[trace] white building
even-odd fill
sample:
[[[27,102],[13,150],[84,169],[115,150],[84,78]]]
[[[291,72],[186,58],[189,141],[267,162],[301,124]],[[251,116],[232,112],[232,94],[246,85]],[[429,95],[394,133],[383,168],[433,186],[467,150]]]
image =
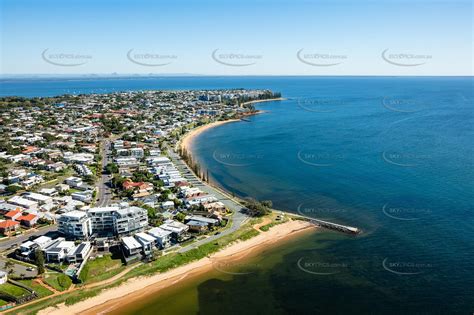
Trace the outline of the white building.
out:
[[[58,231],[64,235],[69,237],[78,238],[82,239],[87,238],[92,234],[92,220],[88,216],[86,212],[78,211],[72,211],[67,213],[60,215],[57,220],[58,224]]]
[[[141,232],[135,234],[135,238],[142,246],[143,252],[147,255],[151,253],[153,248],[155,244],[155,238],[148,234]]]
[[[135,238],[131,237],[123,237],[122,240],[122,244],[126,254],[126,256],[132,256],[138,254],[139,254],[142,249],[142,246]]]
[[[131,148],[130,151],[130,155],[133,157],[139,158],[140,159],[144,157],[144,150],[141,148]]]
[[[75,192],[71,194],[71,196],[73,200],[77,200],[82,202],[89,203],[92,201],[92,191],[84,191],[80,192]]]
[[[170,231],[174,237],[177,237],[183,234],[189,230],[189,226],[186,225],[180,222],[169,219],[165,221],[161,226],[160,224],[160,228],[164,230]]]
[[[82,179],[77,177],[71,176],[65,180],[65,184],[69,185],[71,187],[76,188],[83,185]]]
[[[76,153],[66,152],[64,155],[64,161],[67,163],[87,164],[90,164],[94,162],[94,155],[90,153]]]
[[[44,249],[49,246],[54,242],[52,238],[45,236],[41,236],[33,240],[33,244],[34,242],[40,249]]]
[[[8,279],[8,273],[5,271],[0,270],[0,285],[6,283]]]
[[[38,206],[38,203],[34,201],[26,199],[22,197],[18,196],[14,196],[7,201],[11,204],[13,204],[22,207],[29,210],[37,210]]]
[[[45,195],[37,193],[31,192],[29,192],[24,194],[23,193],[22,197],[29,200],[37,202],[39,205],[52,204],[53,202],[53,198],[50,196]]]
[[[47,262],[58,263],[62,262],[66,260],[67,260],[67,256],[75,247],[74,242],[70,241],[65,241],[64,238],[58,238],[53,244],[44,250],[45,256],[45,258]]]
[[[90,242],[83,242],[78,245],[71,251],[68,253],[67,257],[67,261],[71,263],[80,262],[84,261],[89,255],[92,249],[91,244]]]
[[[103,234],[125,235],[143,231],[148,225],[148,217],[147,210],[134,206],[123,205],[119,206],[113,206],[88,209],[88,214],[92,220],[92,228],[94,233]]]
[[[151,236],[155,238],[155,241],[158,247],[163,248],[165,248],[169,246],[171,241],[171,236],[172,232],[167,230],[165,230],[159,227],[155,227],[146,232],[151,235]]]

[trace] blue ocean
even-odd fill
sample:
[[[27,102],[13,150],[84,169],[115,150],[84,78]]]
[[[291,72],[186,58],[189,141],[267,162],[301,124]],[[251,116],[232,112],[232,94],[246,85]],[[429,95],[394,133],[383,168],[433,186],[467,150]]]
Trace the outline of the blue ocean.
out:
[[[227,124],[205,131],[194,142],[193,153],[204,169],[208,170],[213,182],[238,196],[272,201],[275,208],[361,228],[363,233],[356,237],[328,231],[320,232],[300,240],[289,247],[260,258],[262,267],[259,272],[218,281],[210,276],[194,286],[198,299],[185,310],[202,314],[241,313],[282,314],[471,314],[474,310],[474,173],[473,162],[474,116],[473,79],[469,77],[160,77],[155,78],[43,80],[1,80],[1,95],[40,96],[154,89],[184,89],[265,88],[280,92],[286,100],[255,104],[262,113],[241,121]],[[147,314],[164,303],[179,302],[179,297],[169,297],[135,312]]]

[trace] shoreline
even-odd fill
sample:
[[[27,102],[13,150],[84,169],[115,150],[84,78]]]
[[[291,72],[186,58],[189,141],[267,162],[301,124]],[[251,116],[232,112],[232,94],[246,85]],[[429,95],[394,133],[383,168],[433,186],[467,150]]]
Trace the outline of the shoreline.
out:
[[[258,254],[266,250],[271,246],[279,245],[298,236],[319,229],[309,222],[297,220],[293,220],[272,227],[269,231],[260,233],[259,235],[247,240],[234,243],[226,247],[212,255],[168,271],[150,276],[133,278],[128,280],[117,287],[104,290],[95,296],[79,302],[73,305],[67,306],[63,303],[56,306],[49,307],[42,310],[38,313],[43,315],[50,314],[104,314],[138,301],[176,284],[203,274],[211,270],[217,270],[215,264],[217,260],[222,260],[236,262]],[[127,304],[123,303],[125,296],[127,299]]]
[[[239,117],[239,119],[235,118],[236,119],[231,119],[219,121],[215,121],[198,127],[193,129],[184,135],[178,142],[176,147],[182,148],[191,153],[192,145],[196,137],[205,131],[222,125],[224,124],[242,121]],[[259,100],[255,100],[242,103],[242,105],[254,104],[259,103],[275,101],[281,101],[287,99],[281,97],[279,98],[265,99]],[[242,118],[244,117],[256,115],[261,114],[266,112],[262,110],[258,110],[254,112],[242,114]]]

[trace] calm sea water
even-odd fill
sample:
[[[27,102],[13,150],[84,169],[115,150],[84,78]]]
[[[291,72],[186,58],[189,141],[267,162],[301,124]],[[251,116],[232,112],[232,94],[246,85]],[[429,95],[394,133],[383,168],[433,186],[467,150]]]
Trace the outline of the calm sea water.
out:
[[[134,314],[175,314],[189,313],[212,314],[327,314],[469,314],[474,312],[474,255],[473,202],[474,192],[473,145],[473,78],[321,77],[175,77],[142,79],[1,81],[1,94],[30,96],[69,93],[103,93],[112,91],[145,89],[266,88],[281,92],[288,100],[258,104],[258,108],[267,112],[250,118],[248,122],[230,123],[202,133],[195,142],[193,151],[216,183],[240,196],[272,200],[276,208],[359,227],[364,230],[363,236],[353,237],[331,232],[319,233],[269,251],[245,265],[228,266],[228,272],[216,271],[187,284],[167,291],[120,312]]]

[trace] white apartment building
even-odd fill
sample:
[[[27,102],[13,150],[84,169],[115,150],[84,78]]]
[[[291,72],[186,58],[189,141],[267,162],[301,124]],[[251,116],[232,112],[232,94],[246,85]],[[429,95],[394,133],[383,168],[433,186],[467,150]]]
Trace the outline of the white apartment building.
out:
[[[92,233],[92,221],[86,212],[78,211],[73,211],[66,213],[59,216],[57,221],[58,223],[58,231],[64,235],[69,236],[75,238],[81,238],[81,239],[89,237]]]
[[[92,208],[88,210],[88,214],[92,221],[92,229],[94,233],[102,234],[125,235],[142,231],[148,226],[148,217],[147,212],[145,209],[133,206],[131,207],[127,205],[123,205],[119,206],[115,206]]]

